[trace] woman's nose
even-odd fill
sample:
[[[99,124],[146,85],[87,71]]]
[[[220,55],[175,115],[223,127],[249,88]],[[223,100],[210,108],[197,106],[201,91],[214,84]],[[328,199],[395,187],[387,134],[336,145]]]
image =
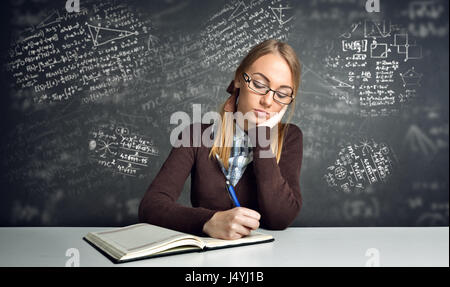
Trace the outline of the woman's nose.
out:
[[[269,108],[272,104],[273,100],[273,95],[274,97],[273,93],[274,93],[273,91],[269,91],[266,95],[262,96],[262,97],[261,101],[263,105]]]

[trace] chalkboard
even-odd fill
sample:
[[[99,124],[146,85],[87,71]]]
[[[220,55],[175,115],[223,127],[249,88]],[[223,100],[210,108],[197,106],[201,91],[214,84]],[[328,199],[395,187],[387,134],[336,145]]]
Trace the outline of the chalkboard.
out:
[[[4,6],[2,55],[1,176],[0,226],[121,226],[136,223],[139,202],[171,150],[170,135],[176,126],[169,119],[174,112],[186,112],[194,122],[203,120],[201,115],[218,109],[228,96],[226,89],[240,61],[252,46],[268,38],[280,39],[294,46],[302,64],[301,86],[291,121],[302,129],[304,136],[304,150],[300,182],[304,206],[292,226],[448,226],[449,219],[449,85],[449,9],[447,0],[399,1],[379,1],[379,12],[373,0],[316,0],[294,1],[279,0],[189,1],[102,1],[80,0],[79,11],[68,12],[65,1],[29,0],[11,1]],[[178,202],[189,206],[190,177]],[[202,108],[199,113],[193,112],[194,106]]]

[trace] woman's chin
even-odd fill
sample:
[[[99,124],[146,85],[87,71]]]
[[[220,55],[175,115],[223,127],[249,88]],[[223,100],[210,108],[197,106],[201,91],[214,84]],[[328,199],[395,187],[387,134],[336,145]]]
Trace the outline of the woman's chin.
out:
[[[247,130],[250,128],[255,127],[260,124],[268,120],[265,118],[261,118],[254,116],[250,116],[249,118],[242,122],[243,121],[238,121],[241,128],[245,125],[245,130]]]
[[[264,118],[255,117],[253,121],[252,122],[254,126],[256,126],[266,121],[266,119]]]
[[[267,120],[263,118],[258,118],[256,124],[257,125],[261,124]]]

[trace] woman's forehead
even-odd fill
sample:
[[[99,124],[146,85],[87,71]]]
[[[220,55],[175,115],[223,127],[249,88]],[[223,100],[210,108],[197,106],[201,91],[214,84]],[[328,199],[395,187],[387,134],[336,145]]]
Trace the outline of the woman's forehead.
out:
[[[257,59],[249,68],[249,72],[255,75],[262,79],[266,79],[275,85],[281,86],[286,85],[292,86],[292,76],[290,68],[288,64],[284,58],[279,55],[273,54],[267,54]]]

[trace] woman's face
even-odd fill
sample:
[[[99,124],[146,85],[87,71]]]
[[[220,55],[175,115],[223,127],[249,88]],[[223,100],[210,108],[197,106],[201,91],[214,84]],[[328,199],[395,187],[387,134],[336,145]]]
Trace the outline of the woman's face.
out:
[[[256,125],[267,120],[276,113],[280,112],[285,105],[280,104],[273,99],[274,92],[270,91],[265,95],[260,95],[251,90],[240,74],[239,78],[235,80],[235,87],[240,89],[237,111],[242,113],[245,116],[247,114],[249,121]],[[271,53],[260,57],[245,71],[252,78],[274,90],[278,90],[283,86],[288,86],[293,88],[291,71],[289,66],[282,56],[278,54]],[[261,113],[257,113],[255,109],[267,112],[267,114]],[[246,121],[244,129],[247,130],[247,123]]]

